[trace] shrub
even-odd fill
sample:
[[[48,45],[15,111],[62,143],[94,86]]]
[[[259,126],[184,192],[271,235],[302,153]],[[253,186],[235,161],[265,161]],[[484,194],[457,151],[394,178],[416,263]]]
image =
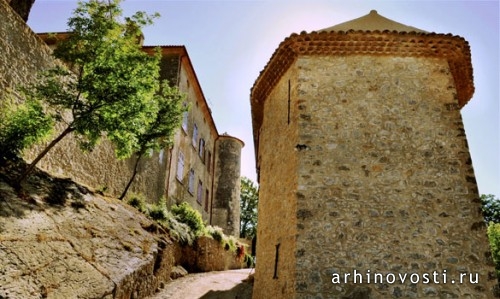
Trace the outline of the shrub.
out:
[[[157,205],[153,205],[149,210],[148,215],[154,220],[161,222],[168,220],[167,215],[167,210],[166,210],[161,207]]]
[[[254,260],[252,256],[250,254],[246,253],[245,252],[244,262],[248,268],[252,268],[254,265]]]
[[[206,234],[211,237],[215,240],[221,243],[222,243],[223,240],[225,236],[223,232],[222,228],[221,228],[217,226],[207,226],[206,229]]]
[[[188,225],[184,223],[180,222],[169,212],[167,212],[167,220],[161,223],[169,232],[170,236],[176,241],[180,242],[181,244],[185,244],[192,245],[196,237],[194,233]]]
[[[168,220],[168,212],[166,206],[166,202],[165,197],[161,198],[157,204],[154,204],[150,206],[148,213],[151,218],[161,223],[167,220]]]
[[[223,241],[222,243],[225,245],[223,245],[226,251],[227,250],[228,250],[232,252],[235,252],[237,248],[237,241],[234,236],[226,236]]]
[[[187,203],[185,202],[180,204],[172,206],[171,210],[174,216],[181,222],[186,224],[190,227],[193,232],[195,236],[199,236],[203,234],[205,227],[201,214]]]
[[[196,237],[195,233],[194,233],[189,225],[178,220],[171,212],[167,210],[166,200],[163,196],[158,203],[151,205],[147,208],[142,197],[138,196],[134,196],[129,200],[129,204],[132,201],[131,205],[135,206],[136,205],[140,207],[142,206],[146,214],[150,216],[151,218],[157,222],[164,228],[168,230],[170,236],[176,241],[182,244],[192,245]]]
[[[144,196],[137,194],[132,194],[129,198],[127,202],[127,203],[141,212],[147,215],[148,211],[146,203]]]

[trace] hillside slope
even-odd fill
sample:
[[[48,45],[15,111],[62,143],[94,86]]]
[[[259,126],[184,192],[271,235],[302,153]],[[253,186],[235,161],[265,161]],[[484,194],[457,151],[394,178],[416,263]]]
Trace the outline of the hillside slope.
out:
[[[166,234],[161,233],[155,223],[131,207],[117,200],[99,195],[85,187],[77,184],[68,179],[52,177],[41,171],[36,172],[17,192],[8,182],[18,174],[19,163],[12,163],[0,169],[0,298],[139,298],[152,294],[169,279],[174,260],[173,256],[174,244]]]

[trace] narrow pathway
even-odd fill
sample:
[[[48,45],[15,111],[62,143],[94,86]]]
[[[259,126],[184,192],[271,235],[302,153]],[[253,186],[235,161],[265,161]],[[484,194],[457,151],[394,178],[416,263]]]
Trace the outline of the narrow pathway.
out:
[[[247,279],[251,273],[254,273],[254,269],[241,269],[235,270],[190,274],[184,277],[172,281],[166,284],[164,289],[152,297],[148,297],[148,299],[251,299],[252,295],[252,288],[253,284],[243,280]]]

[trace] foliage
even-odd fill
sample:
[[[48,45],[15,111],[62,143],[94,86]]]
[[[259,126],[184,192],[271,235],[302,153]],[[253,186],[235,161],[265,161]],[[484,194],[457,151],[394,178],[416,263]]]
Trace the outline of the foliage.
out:
[[[158,221],[162,226],[168,230],[171,237],[182,244],[192,245],[197,235],[189,225],[178,220],[171,212],[167,210],[165,197],[162,197],[157,205],[153,205],[150,210],[149,215],[154,219]]]
[[[258,189],[250,179],[242,176],[241,181],[240,204],[240,209],[241,213],[240,218],[240,237],[245,238],[252,239],[256,235],[257,223],[257,216],[258,194]]]
[[[222,228],[221,228],[217,226],[210,226],[210,225],[206,227],[206,235],[210,236],[212,238],[220,243],[222,243],[225,236],[223,232]]]
[[[174,132],[181,124],[183,114],[187,108],[182,104],[186,96],[180,92],[177,87],[169,85],[168,81],[164,81],[161,86],[159,93],[155,95],[155,102],[157,106],[157,112],[153,121],[149,122],[145,128],[137,135],[138,141],[135,150],[141,153],[145,153],[151,150],[157,151],[166,147],[172,145],[172,137]]]
[[[500,223],[495,223],[491,222],[489,223],[487,232],[491,250],[492,254],[493,262],[494,260],[497,275],[500,279]]]
[[[135,150],[139,135],[155,117],[159,107],[155,102],[155,95],[160,91],[159,70],[159,55],[150,56],[143,52],[138,41],[141,36],[141,28],[152,23],[154,16],[147,15],[143,12],[139,12],[129,18],[122,19],[119,0],[100,1],[93,0],[79,3],[68,23],[69,28],[72,33],[67,39],[60,42],[53,55],[65,62],[70,67],[57,66],[43,72],[35,84],[26,88],[32,98],[41,100],[48,105],[51,111],[56,111],[49,116],[65,124],[65,128],[34,160],[19,180],[21,181],[28,176],[40,159],[46,155],[58,142],[71,133],[75,134],[82,149],[92,150],[104,133],[114,144],[117,157],[122,158],[130,156]],[[66,111],[71,115],[63,116],[62,111]]]
[[[496,223],[500,223],[500,200],[493,195],[491,194],[485,195],[484,193],[481,197],[482,207],[483,216],[486,222],[488,223],[492,222]]]
[[[168,230],[170,236],[175,240],[183,244],[192,245],[197,238],[203,235],[209,236],[221,243],[222,247],[229,251],[236,252],[241,259],[246,253],[243,247],[234,236],[226,236],[223,232],[222,228],[215,226],[205,226],[200,213],[185,202],[178,205],[174,205],[170,212],[167,208],[165,197],[161,198],[157,204],[147,205],[144,196],[133,194],[126,202],[135,207],[140,211],[149,216],[164,228]]]
[[[148,209],[148,213],[151,218],[159,222],[163,222],[168,220],[168,211],[166,205],[166,201],[164,197],[158,202],[159,203],[153,205]]]
[[[493,260],[495,265],[497,276],[500,280],[500,200],[491,194],[486,195],[482,193],[481,197],[482,209],[484,220],[488,223],[488,227],[487,231]]]
[[[143,213],[147,215],[168,231],[171,237],[182,244],[192,245],[196,238],[195,234],[188,225],[177,220],[173,214],[167,210],[166,204],[166,200],[163,196],[157,204],[147,205],[144,196],[133,194],[127,202],[132,206],[133,206]]]
[[[248,253],[245,253],[244,260],[245,265],[246,263],[247,268],[251,268],[254,267],[254,260],[252,256]]]
[[[237,246],[238,242],[234,236],[225,236],[222,243],[225,250],[234,252],[237,250]]]
[[[170,236],[175,240],[181,243],[181,244],[185,244],[192,245],[197,236],[195,234],[188,225],[179,221],[169,212],[168,213],[167,221],[162,223],[165,228],[168,229]]]
[[[141,212],[145,214],[148,213],[148,209],[146,203],[146,201],[143,195],[136,194],[132,194],[129,198],[127,202],[130,205],[134,207]]]
[[[51,131],[53,124],[52,120],[44,112],[42,104],[38,100],[31,98],[27,98],[25,102],[19,105],[4,108],[0,116],[0,160],[9,160],[18,155],[26,148],[48,136]]]
[[[185,110],[182,104],[184,97],[179,91],[177,87],[173,87],[169,86],[166,80],[162,86],[160,93],[155,96],[155,102],[157,105],[157,112],[154,120],[145,126],[142,132],[137,133],[137,142],[134,147],[136,160],[133,172],[124,190],[119,198],[123,199],[136,176],[140,159],[146,154],[152,151],[157,151],[171,145],[172,141],[172,137],[176,129],[180,126],[182,119],[182,115]]]
[[[202,216],[200,212],[191,207],[187,202],[182,202],[181,204],[172,206],[171,211],[174,216],[181,222],[187,224],[191,229],[194,233],[196,237],[202,235],[205,229],[205,226],[203,222]]]

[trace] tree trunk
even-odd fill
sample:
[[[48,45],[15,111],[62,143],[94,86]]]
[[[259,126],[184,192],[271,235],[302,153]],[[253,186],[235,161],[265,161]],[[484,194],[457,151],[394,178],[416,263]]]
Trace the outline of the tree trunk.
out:
[[[58,136],[48,144],[42,152],[38,154],[38,155],[28,166],[22,174],[17,180],[17,183],[20,185],[33,171],[36,165],[52,148],[66,136],[73,131],[74,131],[74,127],[73,129],[70,124],[65,130],[61,132],[59,136]]]
[[[131,177],[124,190],[120,196],[119,199],[122,200],[126,195],[137,174],[138,170],[137,171],[139,163],[143,155],[143,153],[142,152],[137,154],[137,160],[136,160],[132,176]]]

